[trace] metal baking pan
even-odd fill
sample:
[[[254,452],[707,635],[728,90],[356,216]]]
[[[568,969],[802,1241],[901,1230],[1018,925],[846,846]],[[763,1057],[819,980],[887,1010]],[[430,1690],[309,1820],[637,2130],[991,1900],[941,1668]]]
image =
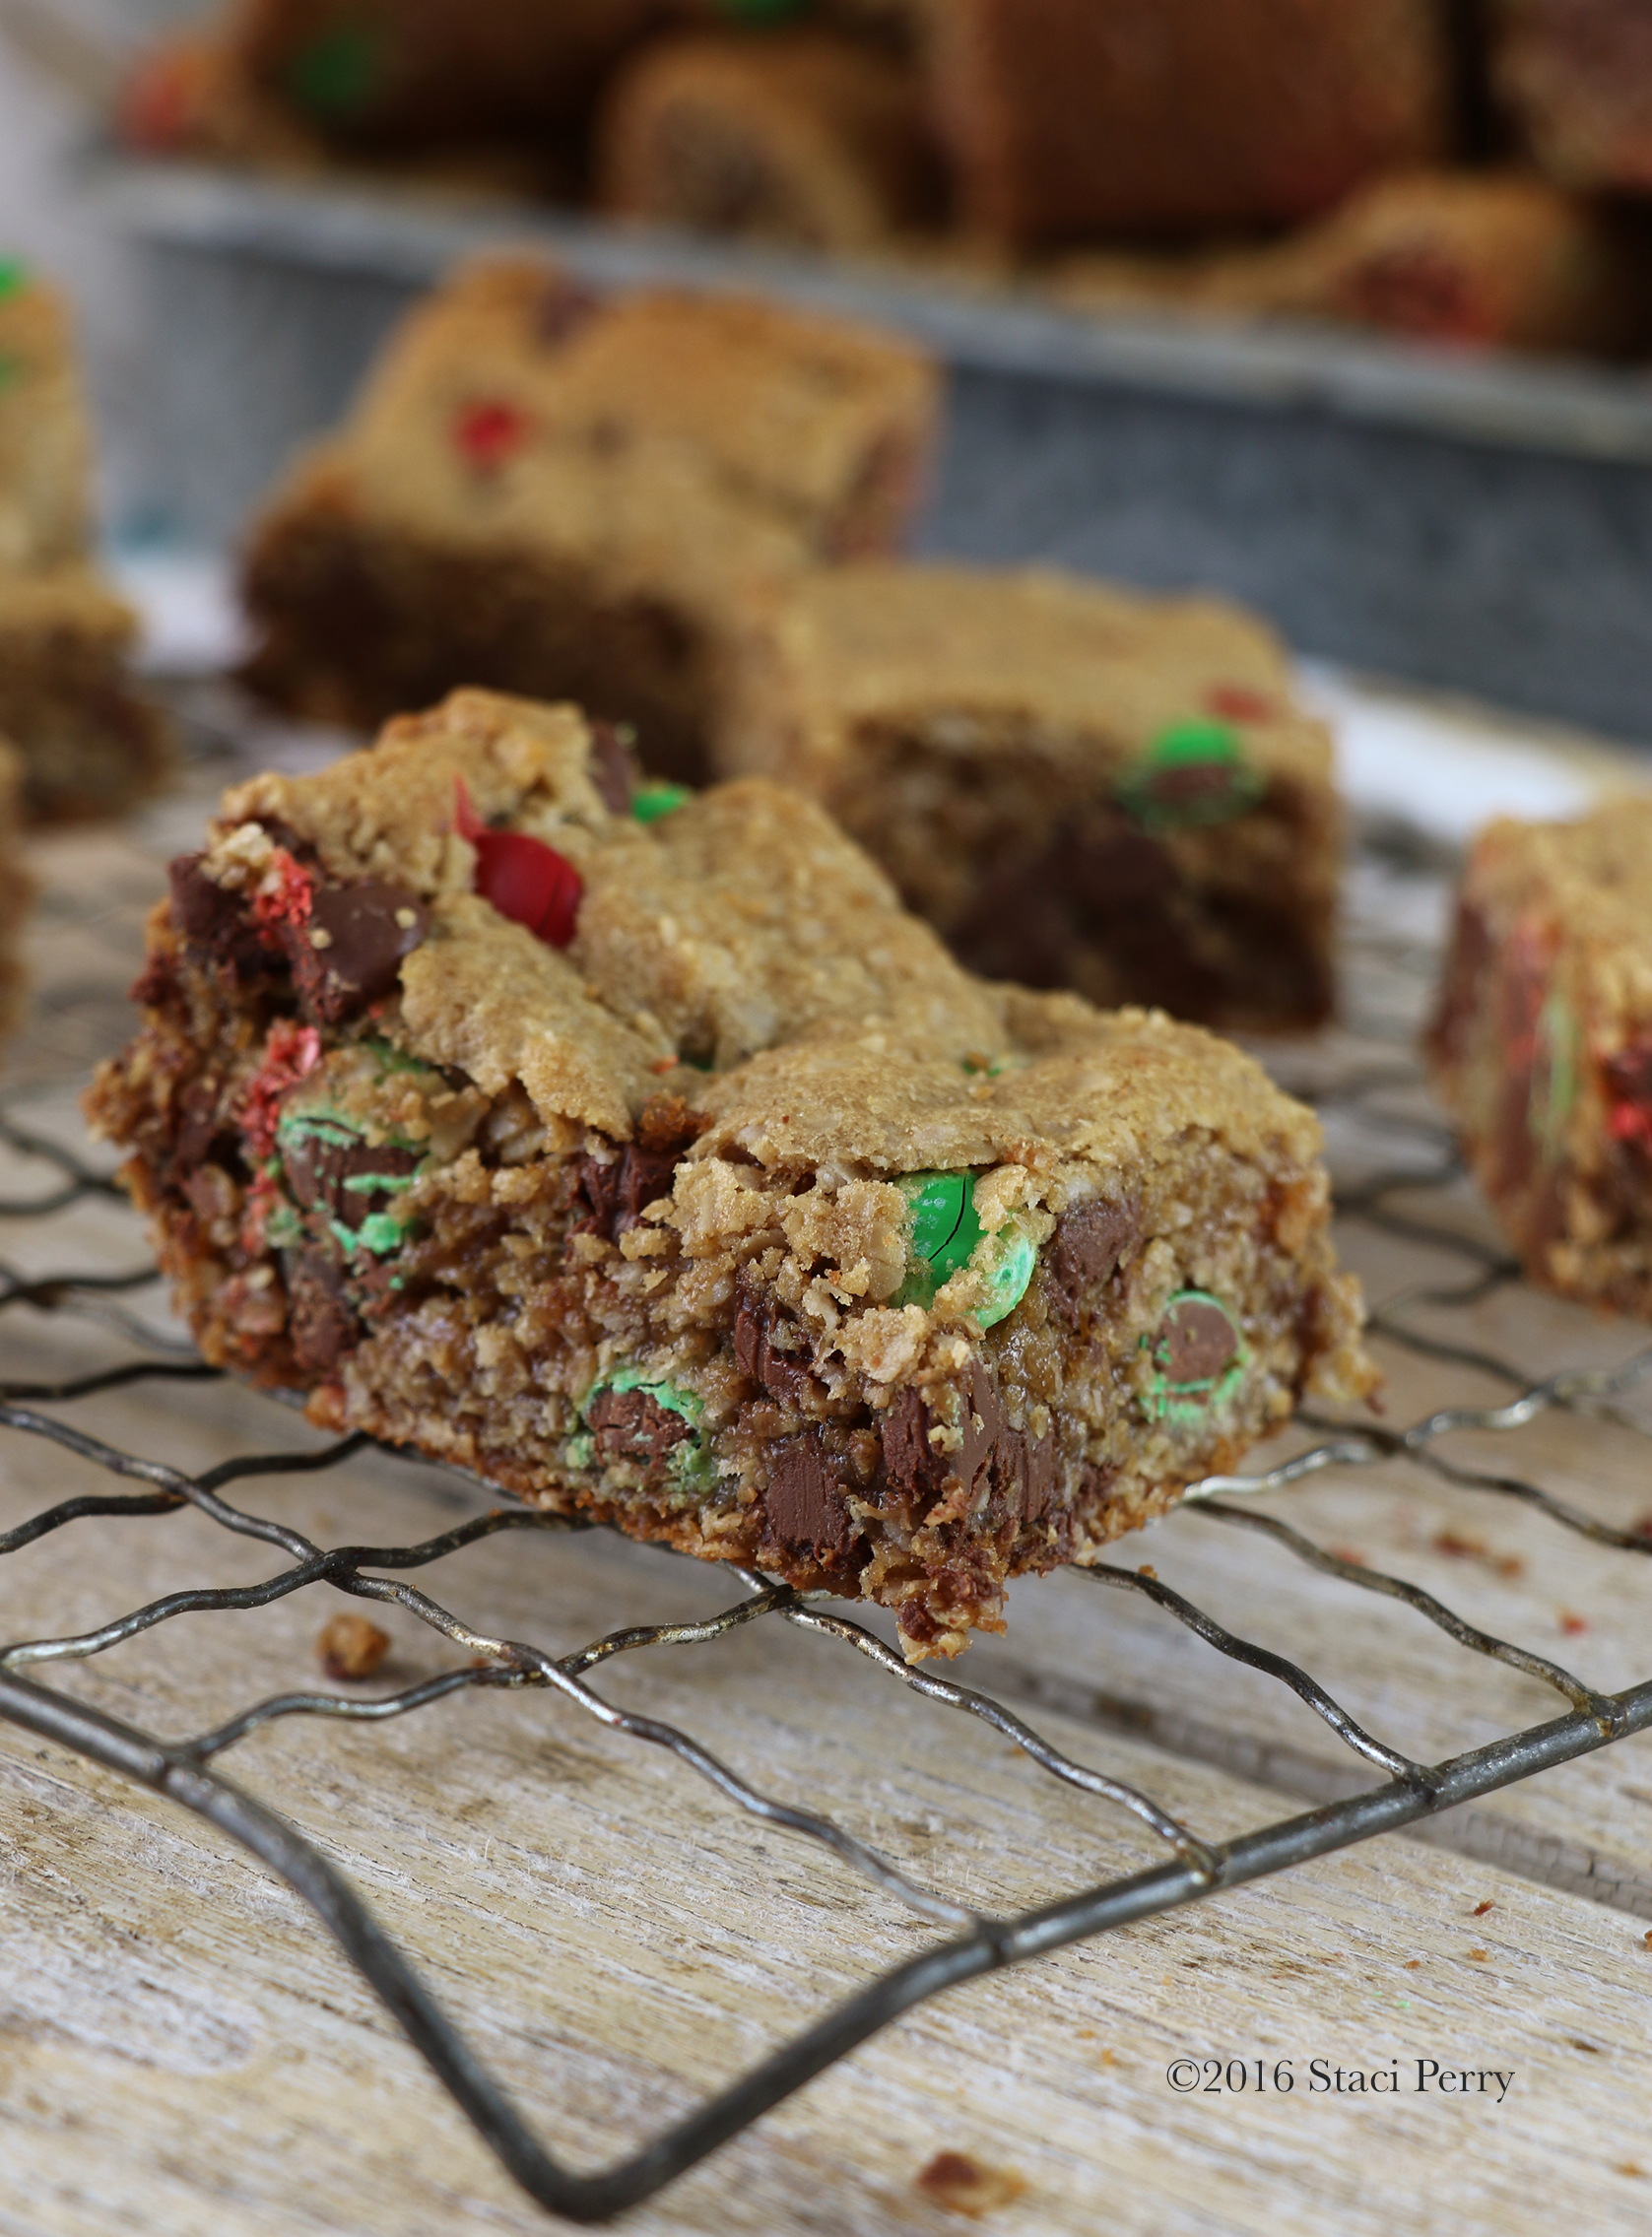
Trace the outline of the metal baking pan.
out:
[[[448,194],[280,180],[97,155],[83,159],[80,184],[133,248],[153,335],[156,479],[176,527],[193,538],[227,542],[297,443],[336,421],[375,348],[404,307],[459,255],[489,246],[531,245],[596,283],[750,290],[898,328],[930,344],[952,370],[950,435],[921,549],[988,562],[1051,559],[1153,588],[1212,587],[1259,607],[1305,652],[1652,744],[1652,373],[1461,354],[1305,328],[1230,325],[1159,315],[1077,315],[1020,294],[877,265],[851,268]]]

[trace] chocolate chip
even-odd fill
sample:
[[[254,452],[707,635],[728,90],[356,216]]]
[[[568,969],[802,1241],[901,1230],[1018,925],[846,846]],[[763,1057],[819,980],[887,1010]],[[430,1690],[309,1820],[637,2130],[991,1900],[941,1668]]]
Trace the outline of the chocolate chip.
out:
[[[549,278],[534,312],[533,325],[536,338],[546,346],[560,346],[600,313],[603,306],[601,296],[576,282],[558,275]]]
[[[591,779],[610,812],[620,817],[629,816],[633,788],[639,780],[637,765],[624,736],[615,724],[594,719],[590,724],[591,743],[588,756],[588,766]]]
[[[621,1154],[606,1164],[591,1156],[579,1157],[574,1210],[583,1215],[576,1218],[572,1232],[599,1234],[611,1240],[638,1225],[644,1209],[670,1194],[678,1156],[650,1151],[633,1144],[628,1144]]]
[[[771,1455],[765,1509],[765,1542],[791,1555],[807,1552],[824,1561],[842,1557],[854,1541],[855,1533],[840,1473],[825,1449],[819,1431],[811,1431],[782,1443]]]
[[[1024,1525],[1040,1523],[1048,1513],[1058,1482],[1058,1448],[1052,1437],[1032,1441],[1024,1433],[1006,1428],[1000,1435],[993,1454],[994,1486],[1004,1495],[1009,1513],[1019,1513]]]
[[[1086,1200],[1065,1212],[1058,1224],[1047,1262],[1052,1299],[1070,1320],[1077,1321],[1082,1305],[1115,1273],[1123,1257],[1140,1237],[1140,1209],[1136,1204],[1117,1204],[1099,1197]]]
[[[741,1278],[733,1343],[736,1361],[743,1375],[782,1405],[800,1406],[812,1395],[821,1395],[810,1365],[810,1349],[797,1323],[770,1297],[765,1296],[746,1273]],[[775,1343],[776,1333],[791,1339],[790,1345]]]
[[[363,1142],[344,1146],[301,1132],[285,1142],[282,1152],[284,1170],[294,1194],[304,1209],[324,1208],[331,1217],[355,1232],[371,1213],[387,1210],[400,1192],[394,1190],[352,1188],[346,1184],[368,1178],[398,1179],[412,1175],[421,1161],[419,1151],[388,1146],[372,1148]]]
[[[397,985],[401,962],[430,936],[430,909],[409,889],[374,880],[344,886],[316,886],[308,923],[282,927],[282,939],[306,1016],[315,1022],[338,1023],[358,1010],[390,994]]]
[[[945,1420],[915,1390],[904,1390],[886,1413],[881,1433],[886,1477],[896,1489],[911,1494],[944,1495],[949,1480],[973,1484],[990,1456],[1004,1426],[1003,1407],[994,1379],[982,1361],[971,1360],[958,1447],[949,1452],[931,1440],[931,1431]]]
[[[257,929],[243,920],[239,897],[216,885],[201,870],[203,854],[176,858],[168,867],[171,920],[189,950],[247,978],[270,968],[272,958]]]
[[[284,1254],[283,1269],[288,1295],[290,1333],[297,1364],[306,1371],[328,1373],[361,1337],[361,1325],[351,1305],[341,1270],[321,1251],[307,1250]]]
[[[1161,1324],[1155,1350],[1172,1387],[1179,1388],[1216,1381],[1238,1353],[1238,1339],[1225,1313],[1216,1304],[1186,1297],[1173,1305]]]
[[[632,1460],[653,1468],[667,1462],[678,1446],[694,1437],[692,1424],[682,1415],[665,1407],[645,1391],[636,1389],[626,1391],[604,1390],[592,1401],[585,1414],[600,1457],[607,1461]]]

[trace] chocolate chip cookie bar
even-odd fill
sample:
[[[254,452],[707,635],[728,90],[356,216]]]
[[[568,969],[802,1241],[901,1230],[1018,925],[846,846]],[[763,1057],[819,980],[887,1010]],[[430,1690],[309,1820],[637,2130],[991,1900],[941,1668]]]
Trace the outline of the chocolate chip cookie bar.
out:
[[[21,1024],[26,1003],[27,977],[23,954],[23,929],[35,888],[24,866],[22,831],[23,767],[20,756],[0,738],[0,1042]]]
[[[245,577],[246,606],[262,637],[249,680],[289,709],[366,728],[467,683],[581,704],[635,728],[645,764],[665,775],[697,779],[728,683],[729,616],[744,585],[845,555],[891,550],[900,539],[920,491],[938,413],[938,374],[921,353],[868,332],[745,301],[649,293],[602,304],[535,262],[474,266],[418,310],[393,340],[343,435],[313,453],[275,496],[254,535]]]
[[[1294,704],[1285,654],[1263,625],[1210,600],[1147,600],[1062,573],[868,564],[813,574],[750,605],[740,692],[719,752],[724,773],[762,772],[808,789],[880,860],[909,905],[932,921],[970,968],[1036,987],[1072,986],[1103,1007],[1138,1001],[1201,1021],[1259,1028],[1311,1027],[1330,1015],[1342,826],[1327,732]]]
[[[1642,195],[1652,191],[1652,16],[1640,0],[1493,0],[1486,15],[1492,43],[1493,88],[1528,152],[1550,175],[1570,188]]]
[[[136,620],[96,574],[90,558],[92,446],[67,307],[60,296],[19,262],[0,262],[0,731],[23,757],[27,813],[41,817],[118,812],[152,789],[169,762],[165,721],[134,691],[126,667]]]
[[[1507,820],[1490,824],[1474,846],[1460,893],[1450,954],[1427,1046],[1439,1091],[1457,1121],[1469,1164],[1534,1283],[1600,1306],[1652,1318],[1652,936],[1647,905],[1652,889],[1652,799],[1618,800],[1575,823],[1529,824]]]
[[[1235,1048],[1164,1018],[985,984],[963,971],[814,802],[758,778],[693,795],[634,777],[618,737],[576,713],[468,691],[316,776],[242,783],[152,920],[139,1036],[91,1092],[93,1123],[132,1152],[124,1170],[206,1355],[265,1384],[303,1390],[316,1422],[360,1429],[474,1470],[532,1503],[893,1610],[910,1655],[952,1654],[1001,1619],[1008,1577],[1090,1557],[1285,1421],[1303,1391],[1354,1399],[1370,1390],[1355,1284],[1334,1269],[1317,1123]]]
[[[615,214],[835,251],[867,249],[939,219],[943,200],[939,164],[924,125],[918,73],[896,56],[864,43],[809,29],[764,35],[692,36],[648,46],[616,80],[598,125],[599,202]]]
[[[1166,236],[1300,221],[1323,212],[1379,172],[1440,159],[1449,150],[1452,73],[1444,11],[1431,0],[953,0],[933,11],[929,48],[935,101],[966,223],[981,235],[1013,247],[1095,237]]]

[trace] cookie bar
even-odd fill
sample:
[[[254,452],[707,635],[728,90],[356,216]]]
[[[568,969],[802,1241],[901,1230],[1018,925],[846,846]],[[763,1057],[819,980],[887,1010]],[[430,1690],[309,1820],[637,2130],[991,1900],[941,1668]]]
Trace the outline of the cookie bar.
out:
[[[471,0],[243,0],[228,19],[231,49],[255,87],[280,99],[316,134],[349,147],[429,145],[578,124],[606,72],[658,20],[659,0],[515,0],[490,5]]]
[[[16,751],[0,738],[0,1041],[13,1032],[22,1021],[26,1004],[27,978],[23,954],[23,929],[33,894],[33,885],[24,866],[22,839],[22,761]]]
[[[1490,0],[1494,91],[1528,150],[1548,172],[1569,187],[1643,195],[1652,190],[1652,16],[1640,0]]]
[[[646,47],[616,81],[598,128],[599,200],[616,214],[838,251],[867,248],[939,219],[942,195],[937,160],[921,118],[919,79],[900,59],[875,48],[814,31],[762,36],[691,37]]]
[[[892,549],[913,510],[937,425],[939,376],[921,353],[869,332],[745,301],[649,293],[600,304],[537,263],[510,260],[472,267],[416,312],[393,341],[343,434],[310,455],[275,496],[254,535],[245,574],[245,599],[262,640],[248,673],[255,686],[291,710],[366,727],[465,684],[581,701],[601,716],[632,724],[651,769],[694,779],[727,687],[730,616],[743,585],[840,555]]]
[[[17,260],[0,260],[0,571],[53,566],[83,559],[91,541],[91,440],[74,350],[71,320],[65,300]]]
[[[953,1654],[1000,1618],[1007,1577],[1089,1557],[1285,1421],[1303,1391],[1351,1399],[1370,1390],[1355,1284],[1334,1271],[1318,1124],[1236,1049],[1164,1018],[985,984],[964,972],[813,802],[757,778],[700,794],[633,781],[618,734],[560,709],[468,691],[318,775],[242,783],[152,920],[140,1035],[91,1092],[93,1123],[133,1152],[124,1170],[206,1355],[263,1383],[303,1390],[316,1422],[361,1429],[475,1470],[530,1502],[894,1610],[909,1654]]]
[[[1294,706],[1287,661],[1265,626],[1213,601],[1145,599],[1055,572],[867,564],[809,576],[751,604],[740,693],[719,751],[724,773],[761,771],[809,790],[881,861],[908,904],[930,919],[972,969],[1038,987],[1072,986],[1102,1006],[1144,1002],[1201,1021],[1261,1028],[1316,1025],[1330,1015],[1342,826],[1326,731]]]
[[[0,729],[24,757],[26,811],[40,820],[104,816],[122,812],[158,788],[172,766],[172,743],[165,717],[134,688],[127,665],[137,626],[132,611],[87,567],[69,566],[27,572],[0,571]]]
[[[1600,1306],[1652,1318],[1652,935],[1646,908],[1652,886],[1652,799],[1617,800],[1575,823],[1541,824],[1497,821],[1477,840],[1462,884],[1450,954],[1427,1046],[1439,1090],[1458,1125],[1468,1161],[1534,1283]]]
[[[1652,320],[1652,254],[1642,230],[1623,213],[1563,190],[1533,172],[1489,169],[1407,172],[1363,188],[1335,212],[1279,242],[1188,254],[1091,253],[1065,258],[1053,277],[1060,296],[1079,308],[1163,304],[1226,315],[1326,320],[1455,345],[1623,357],[1645,349]]]
[[[1090,236],[1174,234],[1301,220],[1325,210],[1376,172],[1443,156],[1449,143],[1452,92],[1444,10],[1433,0],[954,0],[934,12],[929,50],[936,110],[957,177],[962,217],[979,234],[1011,246]]]

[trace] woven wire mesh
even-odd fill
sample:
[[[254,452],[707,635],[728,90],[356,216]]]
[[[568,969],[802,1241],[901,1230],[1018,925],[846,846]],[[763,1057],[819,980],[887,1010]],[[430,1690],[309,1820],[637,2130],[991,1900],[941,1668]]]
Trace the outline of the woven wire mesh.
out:
[[[1251,1500],[1310,1479],[1404,1464],[1538,1511],[1551,1525],[1632,1558],[1652,1554],[1652,1539],[1611,1525],[1518,1474],[1465,1465],[1442,1447],[1458,1431],[1512,1433],[1554,1410],[1651,1434],[1621,1404],[1652,1371],[1652,1354],[1625,1336],[1621,1364],[1532,1378],[1464,1332],[1465,1311],[1519,1281],[1519,1270],[1463,1211],[1464,1176],[1448,1132],[1422,1092],[1413,1044],[1436,964],[1441,867],[1407,853],[1368,837],[1354,875],[1343,1027],[1322,1046],[1273,1051],[1274,1069],[1323,1112],[1336,1155],[1341,1219],[1447,1254],[1457,1273],[1389,1300],[1374,1317],[1378,1336],[1442,1367],[1502,1382],[1504,1403],[1438,1408],[1404,1426],[1300,1415],[1294,1449],[1270,1469],[1208,1480],[1191,1493],[1177,1526],[1252,1532],[1308,1571],[1406,1605],[1467,1654],[1502,1664],[1552,1690],[1558,1714],[1438,1762],[1416,1761],[1367,1730],[1305,1666],[1234,1631],[1146,1568],[1107,1560],[1074,1573],[1098,1592],[1139,1596],[1214,1651],[1289,1688],[1377,1779],[1345,1800],[1214,1840],[1141,1789],[1075,1759],[1005,1703],[931,1667],[914,1668],[843,1608],[736,1568],[740,1595],[717,1616],[614,1630],[570,1652],[489,1634],[434,1589],[443,1562],[484,1538],[561,1536],[587,1526],[513,1505],[488,1507],[417,1545],[325,1545],[259,1508],[250,1489],[260,1480],[347,1469],[368,1440],[352,1436],[318,1451],[247,1451],[200,1473],[106,1442],[85,1425],[87,1401],[139,1384],[175,1387],[178,1405],[216,1374],[155,1310],[158,1277],[152,1264],[109,1273],[0,1269],[0,1312],[91,1320],[124,1349],[121,1361],[73,1378],[0,1383],[0,1427],[48,1444],[113,1480],[109,1489],[59,1497],[0,1537],[0,1555],[21,1558],[51,1535],[112,1518],[160,1518],[188,1509],[275,1556],[262,1582],[230,1588],[180,1588],[77,1635],[20,1641],[0,1650],[0,1717],[161,1795],[227,1832],[301,1896],[513,2178],[542,2205],[572,2220],[600,2221],[651,2196],[898,2016],[947,1988],[1421,1820],[1652,1726],[1652,1680],[1610,1694],[1595,1689],[1546,1654],[1478,1627],[1423,1588],[1326,1545]],[[547,1692],[631,1742],[666,1752],[732,1809],[820,1850],[939,1934],[719,2094],[606,2173],[581,2175],[557,2160],[346,1875],[295,1822],[225,1775],[222,1761],[252,1735],[289,1720],[368,1725],[417,1715],[438,1701],[477,1689]],[[1158,1858],[1018,1917],[989,1916],[920,1877],[804,1798],[770,1794],[679,1725],[618,1707],[595,1678],[615,1659],[705,1645],[746,1626],[795,1625],[860,1660],[923,1711],[969,1717],[1100,1811],[1127,1813]],[[138,1728],[46,1682],[52,1666],[85,1662],[193,1614],[249,1612],[318,1587],[401,1609],[450,1645],[457,1659],[437,1676],[366,1698],[301,1687],[228,1707],[212,1727],[179,1742]],[[0,1218],[38,1245],[119,1193],[107,1171],[14,1111],[0,1114],[0,1140],[33,1185],[0,1202]]]

